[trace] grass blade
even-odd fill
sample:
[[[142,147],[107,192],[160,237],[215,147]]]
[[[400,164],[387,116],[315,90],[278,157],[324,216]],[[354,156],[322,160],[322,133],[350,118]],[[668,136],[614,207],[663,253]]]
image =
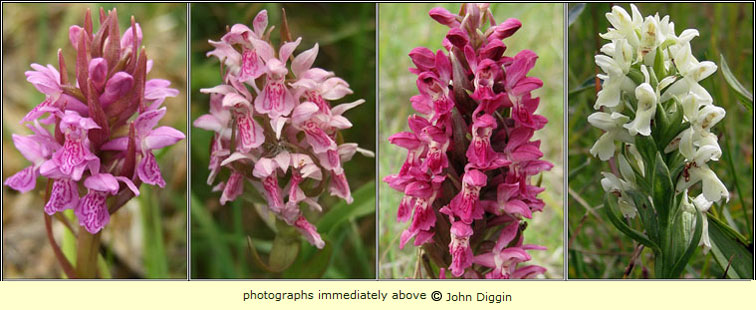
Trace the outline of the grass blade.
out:
[[[232,267],[234,264],[232,257],[231,251],[221,235],[220,229],[216,224],[210,212],[205,208],[203,203],[198,198],[195,194],[192,194],[191,213],[193,222],[198,228],[194,233],[205,235],[203,239],[208,240],[213,240],[213,242],[209,242],[209,252],[213,254],[207,257],[207,264],[218,268],[218,273],[213,276],[215,278],[220,278],[233,277],[234,271]],[[193,255],[199,252],[195,252],[193,247]]]
[[[569,91],[568,96],[570,98],[586,90],[591,89],[595,89],[596,85],[596,78],[592,76],[591,76],[582,83],[577,87],[576,88]]]
[[[329,233],[342,224],[347,223],[349,219],[358,218],[375,212],[375,183],[372,181],[365,184],[355,191],[353,195],[355,204],[349,205],[343,200],[338,203],[319,220],[317,225],[319,230],[323,232]]]
[[[753,110],[753,94],[750,92],[739,82],[730,69],[723,55],[720,54],[721,71],[725,79],[732,90],[736,93],[740,101],[752,114]]]
[[[709,235],[712,245],[712,253],[716,261],[724,270],[730,265],[727,276],[731,278],[742,278],[747,279],[753,277],[753,256],[748,250],[747,246],[743,244],[736,239],[728,236],[725,226],[719,221],[709,216],[708,221],[708,229]]]

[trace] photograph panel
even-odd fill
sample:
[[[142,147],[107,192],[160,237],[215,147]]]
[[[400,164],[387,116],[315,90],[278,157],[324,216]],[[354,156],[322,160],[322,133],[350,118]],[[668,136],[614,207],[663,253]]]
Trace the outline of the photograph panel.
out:
[[[667,279],[749,279],[753,277],[753,37],[753,4],[621,4],[592,3],[583,5],[571,4],[568,46],[569,87],[568,164],[569,278],[634,279],[658,278]]]
[[[192,93],[192,202],[191,206],[192,228],[192,279],[264,278],[269,279],[375,279],[375,273],[375,44],[375,4],[195,4],[191,5]]]
[[[186,149],[187,103],[186,4],[3,4],[3,180],[3,274],[6,279],[100,278],[105,279],[185,279],[187,266],[186,219]]]
[[[563,111],[563,4],[486,4],[380,4],[379,11],[380,116],[379,120],[380,166],[380,198],[379,277],[403,279],[434,278],[563,278]]]

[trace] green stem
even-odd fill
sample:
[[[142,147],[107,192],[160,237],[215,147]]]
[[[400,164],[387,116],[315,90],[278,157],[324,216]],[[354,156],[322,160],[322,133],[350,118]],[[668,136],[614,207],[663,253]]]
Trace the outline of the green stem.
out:
[[[97,259],[99,251],[99,246],[101,234],[100,233],[92,234],[87,231],[82,229],[78,234],[78,246],[77,255],[76,272],[79,278],[95,278],[97,275]]]

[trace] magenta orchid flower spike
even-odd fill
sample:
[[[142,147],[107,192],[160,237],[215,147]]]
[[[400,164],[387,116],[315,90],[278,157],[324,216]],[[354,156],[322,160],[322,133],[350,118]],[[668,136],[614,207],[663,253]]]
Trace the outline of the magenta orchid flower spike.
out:
[[[31,165],[7,179],[4,184],[20,192],[27,192],[35,189],[38,176],[46,177],[51,184],[43,211],[50,215],[72,208],[79,224],[90,234],[97,234],[108,224],[111,215],[139,192],[138,188],[143,183],[165,187],[165,182],[152,151],[172,145],[185,138],[184,134],[172,127],[164,126],[154,128],[167,111],[162,105],[166,98],[178,96],[178,91],[169,87],[170,81],[159,79],[146,79],[153,64],[142,45],[142,30],[132,16],[130,28],[120,33],[116,9],[106,12],[100,8],[99,15],[100,29],[94,31],[91,13],[87,11],[83,26],[74,25],[69,28],[69,39],[76,53],[74,79],[70,79],[62,51],[58,51],[59,66],[31,64],[33,71],[26,71],[27,80],[46,97],[21,120],[34,134],[26,136],[13,135],[14,144]],[[93,274],[79,273],[68,277],[87,277]],[[85,234],[79,231],[80,238]]]
[[[543,210],[544,202],[536,197],[543,189],[534,185],[532,177],[552,168],[552,164],[541,159],[540,141],[532,139],[534,132],[544,127],[548,119],[535,113],[540,99],[532,96],[531,91],[541,87],[542,80],[526,75],[534,66],[538,55],[526,49],[512,57],[504,56],[506,45],[501,41],[514,34],[522,25],[517,19],[509,19],[497,26],[487,4],[464,4],[458,15],[441,8],[433,8],[429,17],[450,28],[443,42],[444,50],[432,51],[423,47],[414,48],[409,55],[415,67],[408,70],[416,75],[419,94],[409,100],[417,113],[408,118],[409,131],[397,133],[389,138],[390,142],[408,151],[406,160],[398,173],[383,178],[391,187],[404,194],[397,212],[397,221],[411,223],[399,239],[401,248],[411,241],[413,245],[422,247],[445,279],[447,270],[456,278],[532,278],[544,273],[546,268],[534,265],[526,266],[518,265],[532,259],[527,250],[545,250],[540,246],[524,244],[525,219],[531,219],[534,212]]]
[[[373,157],[372,152],[359,148],[353,143],[342,143],[340,131],[352,127],[351,123],[342,113],[363,103],[362,99],[332,107],[330,102],[339,100],[352,93],[347,82],[324,69],[312,67],[318,52],[318,45],[295,55],[295,49],[299,46],[301,39],[292,40],[286,30],[279,49],[274,48],[270,40],[273,27],[269,28],[267,11],[262,9],[253,20],[253,29],[237,23],[218,41],[208,41],[215,49],[206,54],[221,60],[222,85],[201,89],[202,93],[210,94],[210,113],[197,117],[193,126],[215,132],[211,143],[208,184],[221,193],[220,203],[224,204],[237,199],[245,193],[245,185],[249,184],[265,200],[267,209],[280,220],[293,227],[312,245],[323,249],[325,243],[315,227],[304,215],[299,206],[304,205],[315,211],[323,211],[317,200],[327,188],[330,194],[351,203],[353,199],[343,166],[357,152]],[[229,173],[225,181],[215,182],[224,170]]]

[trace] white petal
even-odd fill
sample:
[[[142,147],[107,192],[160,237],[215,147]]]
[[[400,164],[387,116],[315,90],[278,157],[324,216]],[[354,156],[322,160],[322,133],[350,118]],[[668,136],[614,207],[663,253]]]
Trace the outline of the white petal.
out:
[[[614,140],[614,136],[611,132],[607,132],[602,135],[596,142],[590,150],[590,153],[595,156],[598,156],[600,160],[605,161],[609,160],[614,154],[615,148]]]

